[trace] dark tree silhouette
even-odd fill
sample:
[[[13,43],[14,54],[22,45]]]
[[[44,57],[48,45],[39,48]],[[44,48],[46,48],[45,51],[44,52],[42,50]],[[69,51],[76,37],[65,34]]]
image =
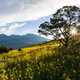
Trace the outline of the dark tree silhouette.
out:
[[[22,51],[22,49],[20,48],[18,48],[18,51]]]
[[[0,53],[5,53],[9,52],[9,49],[8,48],[4,46],[0,46]]]
[[[58,39],[62,37],[61,36],[65,39],[62,40],[65,40],[61,42],[66,46],[68,45],[68,40],[69,42],[70,38],[72,38],[71,32],[70,34],[71,29],[76,28],[80,25],[78,25],[80,22],[80,8],[79,8],[75,6],[65,6],[63,7],[59,9],[58,9],[56,13],[52,15],[52,18],[50,18],[50,22],[45,22],[41,24],[40,24],[38,32],[47,36],[50,35],[52,35],[54,39]]]

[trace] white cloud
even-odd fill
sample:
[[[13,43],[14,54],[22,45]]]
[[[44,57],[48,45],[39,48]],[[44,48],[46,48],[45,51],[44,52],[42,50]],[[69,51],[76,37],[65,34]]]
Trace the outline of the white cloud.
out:
[[[8,35],[13,34],[17,31],[16,30],[24,25],[24,23],[17,24],[19,23],[13,23],[14,22],[22,21],[22,22],[24,21],[35,20],[41,17],[50,15],[52,14],[58,9],[65,5],[75,5],[80,6],[80,0],[0,0],[0,33],[4,33]],[[21,34],[25,34],[26,30],[25,31]],[[9,25],[11,24],[7,24],[12,22],[13,24]],[[27,31],[31,31],[29,28]]]
[[[0,34],[4,34],[9,35],[15,34],[16,30],[24,25],[26,23],[13,23],[11,24],[6,24],[6,26],[2,26],[2,28],[0,25]]]
[[[19,21],[27,20],[31,20],[38,19],[38,18],[52,14],[59,8],[65,5],[75,5],[79,6],[80,4],[80,0],[0,0],[0,22],[4,22],[2,21],[6,22]]]

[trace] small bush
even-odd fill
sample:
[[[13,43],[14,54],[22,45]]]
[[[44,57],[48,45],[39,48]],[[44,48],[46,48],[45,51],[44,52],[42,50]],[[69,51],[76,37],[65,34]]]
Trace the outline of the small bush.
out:
[[[8,48],[4,46],[0,46],[0,53],[5,53],[9,52],[9,49]]]
[[[20,49],[19,47],[18,51],[22,51],[21,47]]]
[[[9,50],[15,50],[13,48],[9,48]]]

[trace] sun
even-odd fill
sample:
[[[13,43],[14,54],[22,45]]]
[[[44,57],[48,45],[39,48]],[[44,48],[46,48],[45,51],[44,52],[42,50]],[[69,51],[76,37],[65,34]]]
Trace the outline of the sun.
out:
[[[72,27],[70,31],[70,33],[73,37],[74,36],[77,34],[77,28]]]

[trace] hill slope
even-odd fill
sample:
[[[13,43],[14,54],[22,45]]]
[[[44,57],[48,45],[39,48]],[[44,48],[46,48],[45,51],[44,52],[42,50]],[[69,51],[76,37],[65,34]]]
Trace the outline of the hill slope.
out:
[[[16,50],[18,49],[10,51],[7,53],[0,54],[0,59],[1,61],[0,62],[4,62],[3,58],[4,59],[5,56],[5,61],[10,60],[8,61],[13,61],[13,62],[17,60],[17,59],[21,60],[23,57],[23,60],[29,60],[33,58],[39,57],[43,55],[49,54],[49,55],[53,53],[54,53],[54,49],[59,45],[55,43],[57,42],[55,41],[51,41],[47,42],[43,44],[33,45],[35,46],[25,48],[21,48],[21,50],[20,51]]]
[[[6,46],[10,48],[20,48],[29,46],[33,44],[36,44],[41,43],[49,40],[47,39],[42,37],[34,34],[27,34],[22,36],[16,35],[7,36],[3,34],[1,34],[0,37],[0,45],[2,45]]]

